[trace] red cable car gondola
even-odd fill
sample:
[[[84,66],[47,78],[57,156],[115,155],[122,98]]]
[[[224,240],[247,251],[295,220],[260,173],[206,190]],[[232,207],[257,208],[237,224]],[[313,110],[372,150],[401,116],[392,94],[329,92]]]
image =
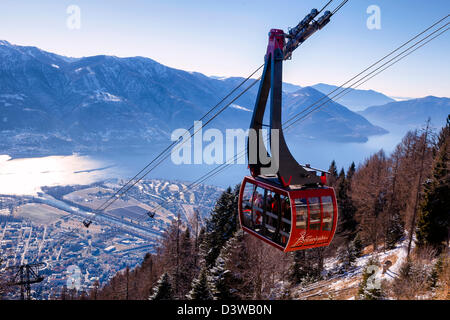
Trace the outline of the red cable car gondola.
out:
[[[324,246],[329,245],[335,232],[337,221],[337,205],[334,190],[328,187],[305,188],[295,189],[281,186],[262,178],[244,177],[240,190],[239,213],[241,227],[247,232],[285,252]]]
[[[282,78],[282,62],[291,57],[293,51],[312,34],[328,23],[332,14],[328,10],[315,22],[314,18],[319,14],[314,8],[288,36],[282,30],[272,29],[269,34],[269,42],[265,59],[265,65],[251,122],[247,150],[248,161],[251,175],[244,178],[241,186],[239,200],[239,216],[242,229],[252,235],[285,252],[327,246],[332,240],[337,226],[337,202],[333,188],[325,186],[326,180],[325,171],[298,164],[290,152],[284,138],[281,122]],[[263,141],[262,123],[270,91],[270,125],[265,125],[270,127],[270,155]],[[262,161],[262,155],[268,155]],[[290,40],[284,43],[287,36]]]

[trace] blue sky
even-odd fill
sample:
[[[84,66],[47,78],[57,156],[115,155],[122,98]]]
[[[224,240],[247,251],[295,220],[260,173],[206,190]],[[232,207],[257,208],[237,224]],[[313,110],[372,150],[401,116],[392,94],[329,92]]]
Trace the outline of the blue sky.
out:
[[[262,63],[267,43],[267,32],[272,28],[281,28],[285,30],[296,25],[312,7],[321,7],[327,0],[295,0],[277,1],[255,0],[121,0],[39,0],[1,0],[0,5],[0,38],[19,45],[33,45],[52,52],[75,57],[103,54],[121,56],[145,56],[169,66],[185,70],[220,76],[246,76]],[[442,17],[450,12],[450,0],[350,0],[326,28],[314,35],[294,53],[293,60],[285,63],[284,76],[285,81],[301,85],[310,85],[321,82],[339,85],[367,66]],[[450,97],[450,32],[447,32],[379,76],[370,81],[361,88],[377,90],[392,96],[419,97],[430,95]],[[366,12],[369,5],[378,5],[381,10],[381,30],[370,30],[365,26],[369,16]],[[81,11],[81,29],[70,30],[65,23],[69,15],[66,11],[69,5],[78,5]],[[341,1],[335,0],[332,8]]]

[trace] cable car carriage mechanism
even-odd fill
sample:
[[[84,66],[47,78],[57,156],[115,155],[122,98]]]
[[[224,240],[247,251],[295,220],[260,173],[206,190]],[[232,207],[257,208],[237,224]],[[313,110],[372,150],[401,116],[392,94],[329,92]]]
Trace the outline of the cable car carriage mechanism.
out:
[[[242,181],[239,198],[239,218],[242,229],[248,233],[285,252],[321,247],[329,245],[335,233],[337,222],[337,204],[334,189],[326,185],[326,171],[312,168],[308,165],[300,165],[291,154],[285,141],[282,129],[281,115],[282,97],[282,64],[284,60],[289,59],[295,49],[316,31],[322,29],[330,20],[332,13],[327,10],[320,19],[314,20],[319,13],[317,9],[313,9],[300,23],[287,34],[278,29],[270,30],[264,69],[251,121],[247,149],[247,155],[251,176],[246,176]],[[262,127],[266,104],[270,93],[270,122],[269,153],[264,143]]]

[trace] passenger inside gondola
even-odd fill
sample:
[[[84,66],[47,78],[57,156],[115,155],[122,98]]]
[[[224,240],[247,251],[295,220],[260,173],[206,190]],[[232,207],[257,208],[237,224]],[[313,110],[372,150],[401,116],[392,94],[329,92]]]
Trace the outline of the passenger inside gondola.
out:
[[[253,205],[253,217],[254,221],[253,222],[255,227],[255,231],[260,232],[261,230],[262,221],[263,205],[263,195],[257,191],[256,191],[255,195],[255,199]]]
[[[274,241],[279,242],[278,239],[278,230],[279,220],[280,200],[280,196],[279,194],[275,194],[273,198],[275,198],[274,199],[272,203],[272,218],[271,223],[272,221],[271,228],[271,239]]]
[[[244,191],[243,200],[243,224],[247,227],[251,227],[252,215],[252,207],[254,192],[254,186],[250,184],[246,184]]]

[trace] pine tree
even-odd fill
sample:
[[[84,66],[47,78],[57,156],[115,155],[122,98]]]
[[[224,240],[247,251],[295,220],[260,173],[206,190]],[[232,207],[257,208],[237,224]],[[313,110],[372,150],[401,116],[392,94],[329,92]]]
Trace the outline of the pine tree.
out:
[[[394,295],[397,299],[405,299],[410,300],[415,299],[419,296],[424,294],[429,287],[430,283],[430,271],[428,266],[423,263],[423,261],[412,259],[409,256],[404,263],[400,267],[398,275],[394,280],[392,284],[392,291]]]
[[[431,273],[429,277],[429,282],[430,288],[436,288],[438,283],[440,273],[442,272],[443,268],[443,263],[444,257],[442,256],[440,257],[439,258],[434,265]]]
[[[353,240],[356,233],[357,223],[355,219],[355,215],[357,210],[349,194],[350,192],[350,185],[349,181],[345,176],[344,170],[342,169],[337,182],[336,192],[337,194],[337,201],[339,208],[339,221],[337,233],[341,236],[345,238],[347,242]]]
[[[362,300],[380,300],[383,298],[383,294],[380,282],[375,279],[375,275],[378,269],[378,262],[375,257],[368,260],[368,261],[364,269],[362,279],[359,286],[358,293],[358,298]]]
[[[232,293],[233,289],[230,285],[230,277],[231,271],[225,268],[225,261],[220,254],[216,261],[215,265],[210,271],[210,279],[209,277],[210,286],[213,296],[214,300],[231,300],[238,298]]]
[[[445,241],[448,245],[449,238],[450,216],[450,170],[449,166],[450,156],[450,116],[447,120],[447,125],[442,131],[440,137],[440,148],[435,161],[433,169],[432,179],[427,181],[425,185],[425,194],[424,199],[420,207],[420,215],[418,220],[416,233],[418,246],[422,247],[426,245],[430,245],[438,249],[438,253],[442,251],[445,247]]]
[[[224,260],[224,267],[230,271],[227,275],[227,282],[232,291],[231,293],[238,299],[251,299],[255,290],[255,284],[252,280],[251,272],[253,271],[254,266],[251,261],[252,256],[247,246],[247,241],[245,241],[245,236],[243,230],[238,230],[233,237],[228,240],[221,251],[220,255]]]
[[[437,146],[439,150],[445,142],[448,141],[448,137],[450,136],[450,113],[447,117],[446,122],[446,126],[443,127],[439,135],[438,139],[438,143]]]
[[[338,260],[342,265],[341,270],[347,270],[351,269],[354,265],[357,258],[361,255],[362,251],[362,243],[358,234],[357,233],[353,240],[348,242],[338,249]]]
[[[341,168],[341,169],[338,176],[338,182],[343,179],[345,179],[345,173],[344,168]]]
[[[329,174],[327,178],[328,182],[328,185],[334,187],[338,177],[337,169],[335,160],[333,160],[330,165],[329,169],[328,170]]]
[[[184,297],[190,289],[191,283],[194,277],[197,272],[197,267],[195,264],[195,254],[189,229],[188,227],[185,232],[181,235],[179,250],[179,261],[178,276],[179,278],[177,297]]]
[[[198,242],[197,265],[200,269],[205,267],[206,265],[205,259],[207,255],[209,249],[207,248],[209,247],[207,242],[206,231],[205,227],[201,227],[198,238]]]
[[[349,168],[347,174],[347,180],[349,180],[349,184],[350,183],[354,174],[356,170],[356,166],[354,162],[353,161]]]
[[[346,245],[339,248],[338,253],[338,260],[342,265],[343,270],[348,270],[353,267],[357,257],[357,252],[355,246],[354,241],[350,241]]]
[[[193,280],[192,285],[192,289],[186,296],[187,299],[192,300],[211,300],[213,299],[213,295],[210,287],[208,281],[207,273],[206,269],[202,269],[198,278]]]
[[[320,257],[317,250],[322,248],[318,248],[316,249],[312,249],[296,251],[293,258],[293,262],[290,268],[290,279],[293,284],[306,284],[320,279],[322,270],[320,268]]]
[[[206,264],[208,267],[212,267],[222,248],[226,241],[231,238],[237,229],[237,213],[238,191],[239,187],[236,187],[233,192],[230,187],[224,192],[223,192],[217,201],[210,218],[207,222],[206,231],[206,245],[207,253],[205,259]]]
[[[396,212],[392,212],[389,223],[387,227],[386,244],[386,249],[393,249],[398,242],[403,237],[404,233],[404,223],[398,211],[394,211]]]
[[[360,257],[363,251],[363,244],[359,233],[357,233],[353,241],[354,249],[355,249],[355,253],[356,257]]]
[[[167,272],[162,275],[158,281],[156,286],[153,291],[153,293],[149,298],[149,300],[169,300],[173,299],[173,295],[172,288],[169,277],[168,273]]]

